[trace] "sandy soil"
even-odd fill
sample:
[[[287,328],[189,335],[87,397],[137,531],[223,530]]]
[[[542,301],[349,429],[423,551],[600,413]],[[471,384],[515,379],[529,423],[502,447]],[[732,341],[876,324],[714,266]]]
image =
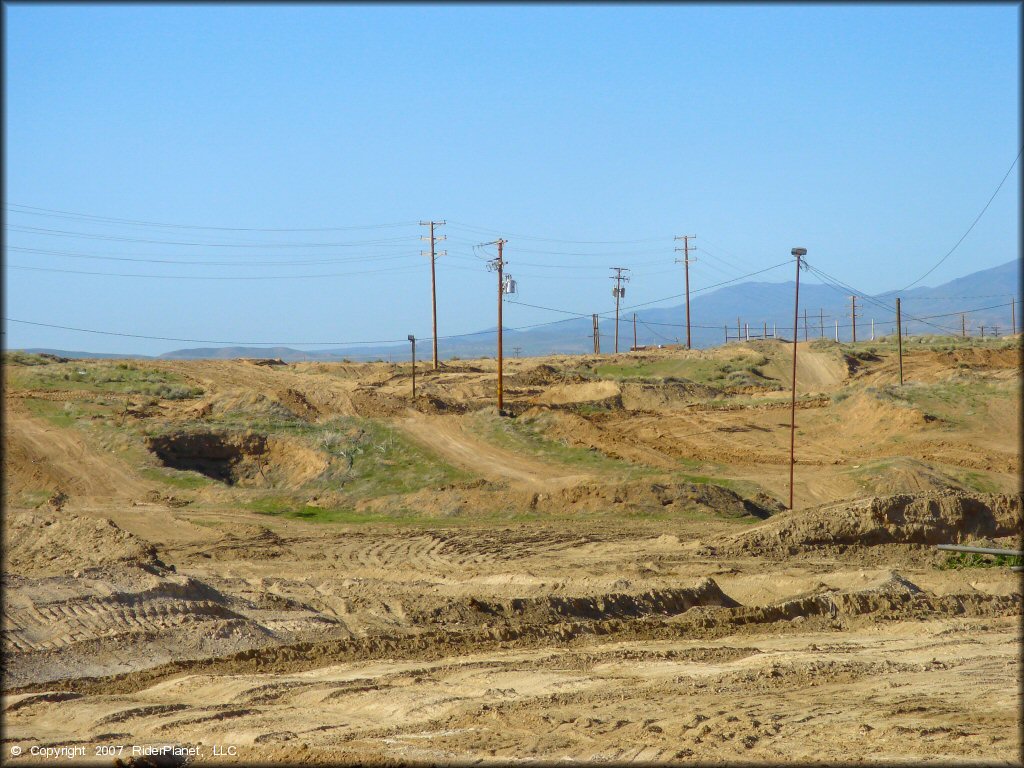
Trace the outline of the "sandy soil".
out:
[[[123,402],[103,412],[100,396],[55,387],[6,388],[3,751],[8,764],[53,764],[38,748],[83,747],[83,763],[133,765],[132,745],[192,747],[188,764],[579,761],[695,763],[1020,763],[1021,574],[1004,567],[951,568],[936,542],[979,542],[1017,548],[1024,530],[1018,485],[1019,353],[1014,349],[915,350],[904,362],[915,400],[886,395],[895,362],[883,351],[864,360],[801,344],[797,510],[780,511],[787,489],[788,406],[785,351],[768,341],[705,351],[507,361],[508,410],[529,429],[518,436],[487,430],[510,420],[491,411],[494,361],[465,361],[419,375],[413,404],[408,366],[146,361],[204,390],[192,399]],[[469,480],[422,483],[405,491],[358,498],[344,460],[376,449],[363,433],[389,429]],[[645,376],[594,380],[587,366],[609,363],[734,362],[739,354],[761,372],[729,389],[703,381]],[[251,502],[282,497],[307,505],[348,504],[366,519],[317,522],[257,512]],[[195,466],[222,473],[215,482],[191,482],[197,471],[165,470],[150,445],[203,457]],[[95,408],[73,419],[43,416],[47,403],[72,402]],[[186,764],[184,756],[164,755],[162,765]],[[333,471],[346,482],[328,490]],[[126,751],[96,754],[106,744]]]

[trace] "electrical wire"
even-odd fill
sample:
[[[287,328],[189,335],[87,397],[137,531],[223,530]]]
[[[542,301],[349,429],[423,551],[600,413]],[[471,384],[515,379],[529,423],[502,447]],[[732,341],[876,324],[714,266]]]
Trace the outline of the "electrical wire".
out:
[[[908,289],[920,282],[937,269],[941,264],[945,262],[966,238],[980,220],[987,210],[1009,176],[1024,151],[1023,146],[1014,159],[1006,173],[981,211],[967,230],[953,246],[940,260],[922,275],[914,281],[898,290],[903,291]]]
[[[176,224],[104,216],[9,203],[5,207],[12,212],[38,216],[130,225],[182,229],[253,232],[323,232],[394,228],[408,226],[417,226],[418,222],[402,222],[357,226],[306,228],[263,228]]]
[[[316,279],[331,277],[345,277],[358,275],[405,271],[409,272],[414,271],[419,267],[408,266],[392,267],[379,269],[340,273],[330,273],[295,275],[271,275],[249,276],[236,275],[226,276],[200,275],[161,275],[126,273],[115,273],[60,269],[7,264],[8,269],[53,273],[99,276],[168,280],[206,280],[229,281]]]
[[[362,247],[371,245],[381,247],[407,247],[408,240],[419,240],[418,236],[405,236],[370,240],[346,242],[306,243],[282,242],[248,243],[200,242],[161,240],[135,238],[44,228],[8,225],[7,229],[12,231],[60,237],[73,237],[109,241],[197,247],[258,248],[275,247]]]

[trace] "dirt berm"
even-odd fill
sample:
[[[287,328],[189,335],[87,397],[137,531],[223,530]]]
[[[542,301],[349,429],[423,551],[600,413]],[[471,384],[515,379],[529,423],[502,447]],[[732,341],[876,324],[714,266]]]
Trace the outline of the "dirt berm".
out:
[[[1022,532],[1022,498],[1020,494],[984,494],[947,490],[917,494],[899,494],[782,513],[751,530],[728,536],[713,546],[716,551],[756,552],[766,554],[791,554],[822,547],[870,546],[884,544],[922,544],[961,543],[980,539],[1019,536]]]

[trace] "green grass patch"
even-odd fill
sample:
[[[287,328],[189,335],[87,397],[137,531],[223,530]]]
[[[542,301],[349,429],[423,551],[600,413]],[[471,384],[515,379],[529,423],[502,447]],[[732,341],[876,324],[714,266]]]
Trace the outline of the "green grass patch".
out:
[[[58,427],[63,428],[74,426],[80,417],[79,409],[70,401],[61,403],[35,398],[26,398],[22,401],[29,413]]]
[[[760,367],[769,363],[765,356],[738,355],[725,360],[701,358],[677,359],[615,363],[600,363],[590,369],[596,377],[608,379],[627,380],[631,379],[664,381],[675,378],[713,387],[758,386],[772,384],[761,372]]]
[[[551,424],[551,418],[547,413],[532,419],[508,419],[489,412],[480,412],[469,417],[468,424],[473,432],[481,438],[516,452],[534,457],[542,461],[619,477],[623,479],[633,479],[664,471],[646,465],[636,464],[610,457],[595,449],[572,445],[567,441],[549,438],[546,433]]]
[[[168,468],[143,467],[138,471],[142,477],[148,480],[159,482],[168,486],[180,489],[196,489],[208,486],[215,481],[198,473],[176,470]]]
[[[78,361],[58,362],[46,361],[11,370],[6,383],[13,389],[85,391],[118,395],[146,395],[162,399],[186,399],[200,396],[204,392],[201,388],[190,386],[178,375],[128,362],[98,361]]]
[[[989,555],[974,553],[952,552],[939,567],[942,570],[958,570],[972,568],[988,568],[1020,566],[1024,565],[1024,559],[1018,556],[996,555]]]

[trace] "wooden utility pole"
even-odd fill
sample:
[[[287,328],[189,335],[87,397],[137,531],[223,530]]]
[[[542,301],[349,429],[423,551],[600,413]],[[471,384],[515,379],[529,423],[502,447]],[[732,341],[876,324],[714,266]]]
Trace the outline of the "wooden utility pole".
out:
[[[824,318],[823,312],[823,308],[819,308],[819,313],[820,338],[824,339],[824,326],[823,322]]]
[[[744,328],[745,340],[749,342],[749,323],[744,323]]]
[[[419,225],[431,227],[429,237],[421,236],[421,240],[429,240],[430,244],[431,282],[432,304],[433,352],[433,367],[435,371],[439,368],[438,356],[437,317],[436,301],[435,264],[437,256],[447,255],[446,251],[437,254],[435,250],[436,242],[446,239],[446,236],[435,236],[435,226],[440,226],[446,224],[444,220],[435,222],[431,220],[426,222],[421,221]],[[421,251],[422,256],[429,254]]]
[[[901,387],[903,384],[903,363],[902,340],[901,306],[900,298],[896,297],[896,315],[898,346],[899,368],[899,383]]]
[[[728,341],[728,325],[723,325],[724,329],[725,342],[727,345]]]
[[[408,339],[411,343],[412,376],[412,398],[415,399],[416,371],[416,361],[415,348],[416,340],[414,335],[408,335]]]
[[[1011,314],[1012,332],[1014,336],[1016,333],[1016,322],[1015,311],[1016,301],[1015,297],[1011,297]]]
[[[808,341],[808,317],[806,307],[804,313],[804,338],[805,342]]]
[[[741,321],[739,317],[737,319],[737,341],[742,340],[742,334]]]
[[[851,294],[851,311],[852,333],[852,341],[856,344],[856,296]]]
[[[633,349],[635,350],[637,346],[637,322],[636,313],[633,313]]]
[[[600,354],[599,318],[597,314],[592,314],[593,330],[593,338],[594,354]]]
[[[505,265],[503,258],[503,246],[507,241],[502,238],[484,245],[496,244],[498,253],[497,257],[488,263],[488,269],[497,272],[498,281],[497,288],[497,298],[498,302],[497,311],[498,322],[497,333],[497,405],[500,414],[503,408],[503,329],[502,325],[503,297],[505,290],[505,283],[503,270]]]
[[[790,472],[789,497],[789,510],[794,508],[794,477],[795,455],[795,415],[797,368],[797,330],[799,315],[799,277],[801,265],[801,257],[806,254],[806,248],[793,248],[791,252],[796,258],[796,274],[794,312],[794,325],[791,410]]]
[[[615,334],[615,343],[614,345],[615,353],[618,353],[619,329],[619,309],[620,299],[625,295],[625,290],[622,286],[622,282],[629,282],[629,277],[624,275],[623,272],[631,271],[627,268],[617,267],[609,268],[617,272],[610,278],[616,281],[613,291],[615,297],[616,303]]]
[[[966,333],[965,314],[961,312],[961,332],[962,338],[966,338]]]
[[[767,333],[767,325],[766,320],[763,324],[763,334],[762,338],[766,339],[768,338]]]
[[[673,238],[676,240],[682,239],[684,243],[683,252],[685,257],[681,260],[676,258],[676,263],[683,263],[685,275],[686,309],[687,349],[691,349],[690,303],[689,294],[689,286],[688,267],[690,262],[689,253],[690,247],[688,242],[691,237],[695,239],[696,235],[684,235]],[[680,248],[675,248],[676,253],[680,251]]]

